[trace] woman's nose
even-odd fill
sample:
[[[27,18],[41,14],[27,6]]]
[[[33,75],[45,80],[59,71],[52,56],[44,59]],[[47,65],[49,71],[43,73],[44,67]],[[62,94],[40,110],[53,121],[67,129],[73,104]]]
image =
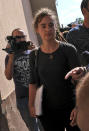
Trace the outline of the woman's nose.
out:
[[[49,31],[51,28],[48,26],[50,25],[46,26],[46,31]]]

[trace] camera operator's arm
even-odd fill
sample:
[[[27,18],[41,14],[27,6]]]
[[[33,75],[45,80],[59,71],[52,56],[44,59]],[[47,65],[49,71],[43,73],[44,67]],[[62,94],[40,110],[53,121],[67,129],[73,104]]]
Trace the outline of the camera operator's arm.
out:
[[[8,80],[11,80],[13,75],[13,64],[14,54],[8,54],[7,58],[8,56],[8,58],[6,62],[5,69],[5,75]]]

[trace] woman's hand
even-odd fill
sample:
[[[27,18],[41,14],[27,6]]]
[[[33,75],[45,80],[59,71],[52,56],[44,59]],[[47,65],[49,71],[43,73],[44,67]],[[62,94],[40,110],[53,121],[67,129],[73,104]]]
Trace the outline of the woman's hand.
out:
[[[36,84],[30,84],[29,87],[29,104],[28,102],[29,106],[28,104],[29,108],[30,114],[32,117],[36,117],[35,108],[34,103],[35,103],[36,89],[37,88]]]
[[[30,111],[30,115],[33,117],[36,117],[35,110],[34,106],[30,107],[29,106]]]
[[[71,120],[70,124],[72,127],[77,125],[76,122],[77,114],[77,110],[78,109],[74,108],[71,113],[70,116],[70,120]]]

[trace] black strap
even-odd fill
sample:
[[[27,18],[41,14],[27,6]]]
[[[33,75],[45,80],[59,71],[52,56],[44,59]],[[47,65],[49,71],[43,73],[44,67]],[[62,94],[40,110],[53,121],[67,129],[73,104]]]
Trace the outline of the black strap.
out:
[[[35,49],[35,67],[37,71],[38,63],[39,51],[39,47],[36,51]]]
[[[43,85],[47,85],[46,84],[45,80],[41,77],[41,79],[40,79],[38,71],[38,66],[39,54],[40,49],[39,47],[36,51],[35,49],[35,71],[36,79],[38,87],[43,84]]]
[[[37,85],[40,86],[40,79],[38,73],[38,65],[39,53],[39,47],[36,51],[35,49],[35,73]]]

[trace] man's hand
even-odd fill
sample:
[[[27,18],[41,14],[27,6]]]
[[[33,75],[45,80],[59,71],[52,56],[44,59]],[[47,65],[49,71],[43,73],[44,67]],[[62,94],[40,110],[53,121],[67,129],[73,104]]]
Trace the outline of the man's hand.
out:
[[[31,45],[28,46],[28,49],[31,50],[35,48],[35,46],[31,41]]]
[[[8,43],[7,42],[6,48],[11,48],[10,44]]]
[[[77,67],[73,69],[66,74],[65,79],[67,79],[71,76],[73,80],[79,80],[83,75],[85,70],[83,69],[86,67]]]

